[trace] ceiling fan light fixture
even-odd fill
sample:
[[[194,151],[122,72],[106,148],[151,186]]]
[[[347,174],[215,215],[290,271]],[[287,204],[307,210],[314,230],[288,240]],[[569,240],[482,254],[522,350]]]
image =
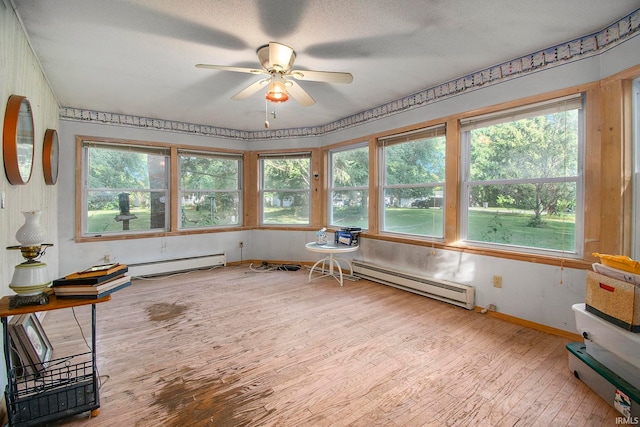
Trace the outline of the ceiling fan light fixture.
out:
[[[268,87],[266,98],[268,101],[277,103],[281,102],[285,102],[289,99],[289,95],[287,93],[284,80],[281,75],[274,75]]]

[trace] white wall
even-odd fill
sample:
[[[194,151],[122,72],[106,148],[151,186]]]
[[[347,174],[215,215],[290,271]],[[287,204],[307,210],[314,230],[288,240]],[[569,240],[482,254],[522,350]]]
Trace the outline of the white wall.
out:
[[[42,151],[44,134],[47,128],[58,129],[58,104],[48,84],[12,10],[6,7],[4,2],[0,0],[0,117],[4,118],[7,101],[11,95],[27,96],[32,107],[35,131],[34,141],[35,145],[32,176],[27,184],[14,186],[9,183],[4,172],[0,172],[0,191],[5,193],[6,204],[4,209],[0,209],[0,224],[2,247],[17,245],[15,234],[17,230],[25,221],[21,211],[42,210],[42,223],[47,230],[48,237],[47,241],[53,243],[57,242],[57,186],[45,185],[42,164]],[[3,295],[14,294],[8,287],[13,273],[13,266],[23,261],[19,251],[7,251],[3,249],[0,253],[0,289]],[[53,274],[57,274],[58,248],[56,246],[48,250],[42,261],[47,263]]]
[[[47,231],[48,237],[47,242],[54,243],[54,247],[48,249],[42,260],[47,264],[52,277],[58,274],[58,242],[57,192],[58,186],[45,186],[42,165],[42,152],[45,129],[58,129],[59,108],[56,99],[40,69],[39,65],[29,46],[16,17],[6,1],[0,1],[0,117],[4,118],[8,98],[13,94],[27,97],[32,107],[35,131],[35,150],[32,176],[27,184],[15,186],[9,184],[4,171],[0,172],[0,192],[5,193],[6,207],[0,210],[0,238],[2,245],[0,249],[0,291],[2,296],[15,294],[8,286],[12,278],[14,266],[24,261],[18,251],[6,251],[4,247],[18,245],[14,234],[25,221],[21,211],[38,210],[43,211],[41,221]],[[5,369],[0,368],[0,382],[3,390],[6,383]],[[4,357],[0,358],[4,367]]]

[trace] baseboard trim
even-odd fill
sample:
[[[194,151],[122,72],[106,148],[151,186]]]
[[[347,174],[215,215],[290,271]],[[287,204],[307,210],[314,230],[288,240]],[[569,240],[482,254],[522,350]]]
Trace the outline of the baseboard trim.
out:
[[[509,315],[495,311],[486,311],[485,315],[492,317],[525,327],[565,338],[577,342],[583,342],[583,338],[581,335],[535,322]],[[481,313],[486,309],[476,306],[474,311]]]

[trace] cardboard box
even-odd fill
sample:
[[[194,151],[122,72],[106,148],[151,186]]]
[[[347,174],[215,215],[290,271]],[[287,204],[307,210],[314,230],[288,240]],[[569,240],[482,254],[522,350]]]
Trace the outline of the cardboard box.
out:
[[[586,297],[585,304],[587,311],[600,317],[618,326],[636,333],[640,331],[640,286],[596,273],[592,271],[587,271]]]

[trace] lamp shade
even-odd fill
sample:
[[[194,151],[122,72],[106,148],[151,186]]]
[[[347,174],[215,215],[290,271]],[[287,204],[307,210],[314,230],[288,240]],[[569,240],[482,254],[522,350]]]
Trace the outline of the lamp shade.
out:
[[[269,84],[266,96],[266,100],[273,102],[283,102],[288,101],[289,97],[286,91],[284,80],[280,74],[275,74]]]
[[[40,221],[41,211],[33,210],[22,212],[25,218],[25,222],[18,230],[15,235],[16,239],[23,247],[38,246],[42,244],[46,237],[45,229],[41,226]]]

